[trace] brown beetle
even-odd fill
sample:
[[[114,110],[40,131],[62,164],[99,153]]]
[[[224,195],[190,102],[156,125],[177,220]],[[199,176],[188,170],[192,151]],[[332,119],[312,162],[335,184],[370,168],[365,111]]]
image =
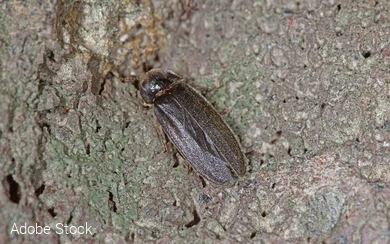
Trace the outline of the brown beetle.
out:
[[[229,126],[225,123],[221,116],[205,98],[193,88],[184,82],[182,77],[169,70],[153,69],[146,73],[141,79],[140,91],[143,99],[147,104],[154,104],[156,118],[169,138],[181,154],[191,165],[195,170],[208,180],[216,184],[223,185],[233,185],[239,176],[243,176],[246,171],[245,158],[238,142]]]

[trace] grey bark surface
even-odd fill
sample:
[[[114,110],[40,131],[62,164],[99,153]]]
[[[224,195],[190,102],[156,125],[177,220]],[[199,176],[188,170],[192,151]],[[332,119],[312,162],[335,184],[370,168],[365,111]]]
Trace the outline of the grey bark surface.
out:
[[[386,1],[267,1],[201,1],[191,0],[145,1],[12,1],[0,1],[0,220],[0,243],[123,243],[127,242],[190,243],[287,243],[318,242],[331,243],[389,243],[390,210],[390,3]],[[238,137],[249,160],[248,171],[233,188],[225,188],[211,184],[198,176],[168,142],[168,153],[159,138],[153,108],[145,108],[136,85],[135,77],[152,68],[166,68],[185,76],[194,87],[219,88],[207,93],[205,97],[219,110]],[[34,235],[11,232],[14,224],[50,226],[51,233]],[[92,234],[56,234],[56,224],[79,226],[87,222],[92,228]]]

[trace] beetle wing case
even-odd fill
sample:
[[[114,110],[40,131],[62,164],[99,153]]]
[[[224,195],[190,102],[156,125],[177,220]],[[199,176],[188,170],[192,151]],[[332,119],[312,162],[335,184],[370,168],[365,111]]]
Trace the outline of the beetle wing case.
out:
[[[216,184],[223,185],[233,185],[239,176],[243,176],[246,172],[245,159],[239,144],[232,131],[219,114],[206,99],[191,87],[183,82],[179,76],[170,71],[156,69],[148,72],[146,77],[142,77],[142,86],[150,89],[141,89],[141,94],[146,103],[152,96],[155,107],[155,114],[163,129],[180,153],[192,166],[199,173],[208,180]],[[156,92],[156,84],[161,89]]]

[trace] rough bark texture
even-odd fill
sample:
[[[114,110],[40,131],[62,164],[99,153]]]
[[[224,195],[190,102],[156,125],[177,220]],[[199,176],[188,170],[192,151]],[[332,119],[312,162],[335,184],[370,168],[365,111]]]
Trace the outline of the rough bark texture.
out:
[[[20,1],[0,1],[0,183],[0,242],[15,243],[153,242],[166,243],[264,242],[389,243],[390,168],[390,1],[281,1],[262,0],[204,1],[188,0],[130,1]],[[219,111],[225,111],[227,121],[240,139],[250,161],[247,174],[233,188],[224,188],[210,184],[188,169],[188,164],[168,145],[169,151],[164,153],[164,145],[158,137],[153,109],[144,108],[133,78],[152,68],[167,68],[187,77],[194,86],[212,88],[222,86],[206,95]],[[94,234],[56,234],[56,224],[80,226],[87,222]],[[50,226],[50,234],[18,234],[11,231],[14,225]]]

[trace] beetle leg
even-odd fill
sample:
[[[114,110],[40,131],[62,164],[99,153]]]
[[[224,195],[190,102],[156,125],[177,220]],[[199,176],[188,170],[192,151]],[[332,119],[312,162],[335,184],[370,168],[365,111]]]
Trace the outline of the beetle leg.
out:
[[[200,92],[203,96],[205,96],[210,93],[214,93],[216,92],[220,89],[226,85],[222,84],[216,87],[211,88],[198,86],[199,85],[195,85],[191,83],[190,86],[194,88]]]
[[[175,168],[179,166],[179,161],[180,161],[179,157],[180,157],[184,160],[187,165],[187,175],[191,175],[189,174],[191,173],[193,169],[190,163],[187,161],[176,147],[173,147],[173,150],[177,152],[173,154],[174,160],[175,158],[175,164],[174,162],[173,168]]]
[[[188,163],[186,159],[186,161],[188,166],[187,175],[191,175],[189,174],[191,173],[193,169],[190,164],[189,161]]]
[[[127,77],[119,77],[120,81],[124,83],[127,83],[139,85],[136,83],[139,83],[139,77],[134,75],[131,75]]]
[[[163,130],[162,129],[162,128],[158,121],[156,119],[156,122],[155,127],[157,132],[158,138],[159,138],[161,143],[164,145],[164,149],[162,153],[163,154],[167,152],[168,152],[168,148],[167,143],[168,145],[168,140]]]
[[[238,97],[234,100],[232,106],[231,104],[230,108],[226,108],[221,111],[220,112],[221,116],[225,117],[229,116],[228,115],[232,110],[235,105],[239,99],[240,99],[244,96],[240,96]]]

